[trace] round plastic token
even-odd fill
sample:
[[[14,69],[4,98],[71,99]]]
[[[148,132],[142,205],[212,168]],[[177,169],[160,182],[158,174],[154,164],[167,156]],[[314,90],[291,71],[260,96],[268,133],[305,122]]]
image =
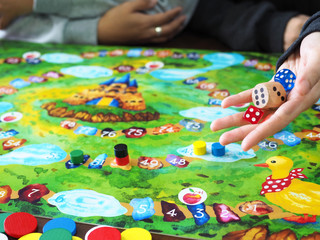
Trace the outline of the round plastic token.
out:
[[[40,233],[31,233],[29,234],[28,234],[18,239],[20,240],[39,240],[42,234]]]
[[[83,163],[83,151],[79,150],[75,150],[70,153],[71,161],[74,164],[79,164]]]
[[[82,240],[80,237],[74,236],[73,235],[72,240]]]
[[[146,230],[141,228],[131,228],[126,230],[121,233],[121,240],[152,240],[152,237],[149,231]]]
[[[19,238],[27,234],[31,233],[35,231],[37,227],[37,219],[32,215],[28,213],[22,212],[17,212],[19,213],[14,213],[10,215],[5,219],[4,224],[4,229],[6,233],[10,236],[15,238]]]
[[[76,233],[76,225],[74,221],[72,219],[68,218],[56,218],[46,223],[43,228],[43,233],[51,229],[59,228],[63,228],[67,230],[73,235]]]
[[[8,240],[8,238],[5,234],[1,233],[0,234],[0,240]]]
[[[0,233],[3,232],[5,232],[4,227],[4,222],[6,218],[10,215],[12,214],[10,213],[3,213],[1,214],[0,215]]]
[[[1,114],[0,120],[3,122],[16,122],[20,120],[23,116],[20,112],[10,112],[6,113],[2,115]]]
[[[120,231],[115,228],[111,227],[103,226],[98,226],[91,229],[87,232],[85,236],[85,240],[121,240],[121,236]]]
[[[42,234],[39,240],[72,240],[72,236],[70,232],[70,231],[67,230],[63,228],[54,228],[56,229],[51,229]]]

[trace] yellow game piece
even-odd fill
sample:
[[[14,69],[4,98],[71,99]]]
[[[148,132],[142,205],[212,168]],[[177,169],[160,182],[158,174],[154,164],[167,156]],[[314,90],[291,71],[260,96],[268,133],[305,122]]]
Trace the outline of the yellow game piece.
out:
[[[146,230],[141,228],[131,228],[126,230],[121,233],[121,240],[152,240],[152,237],[149,231]]]
[[[28,234],[19,238],[19,240],[39,240],[42,234],[40,233],[31,233],[29,234]]]
[[[82,238],[75,236],[74,237],[73,235],[72,240],[84,240]]]
[[[202,141],[197,141],[193,143],[193,150],[195,155],[202,155],[206,154],[206,142]]]

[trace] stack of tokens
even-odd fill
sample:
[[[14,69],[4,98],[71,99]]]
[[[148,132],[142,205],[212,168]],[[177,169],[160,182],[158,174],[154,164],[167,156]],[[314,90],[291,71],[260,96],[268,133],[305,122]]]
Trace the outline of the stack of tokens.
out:
[[[118,166],[125,166],[129,164],[129,159],[127,145],[125,144],[118,144],[114,146],[115,158],[116,162]]]

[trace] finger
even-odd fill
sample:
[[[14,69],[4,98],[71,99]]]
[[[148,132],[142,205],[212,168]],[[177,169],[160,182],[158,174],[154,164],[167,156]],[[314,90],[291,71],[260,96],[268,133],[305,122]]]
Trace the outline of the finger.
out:
[[[132,12],[141,11],[147,10],[152,8],[156,5],[157,1],[158,0],[136,0],[132,1],[129,1],[124,4],[126,4],[128,5]]]
[[[249,133],[254,131],[257,127],[257,125],[246,125],[241,127],[240,127],[224,133],[225,134],[222,134],[219,140],[219,141],[222,145],[226,145],[231,143],[243,140]],[[247,151],[246,149],[245,151]]]
[[[250,89],[239,93],[235,95],[230,96],[224,99],[221,104],[222,108],[226,108],[232,106],[233,106],[250,102],[252,102],[252,89]]]
[[[248,121],[244,120],[243,117],[244,112],[240,112],[226,117],[220,118],[212,122],[210,127],[212,131],[217,131],[222,129],[229,128],[235,126],[242,126],[248,124]]]
[[[170,23],[166,25],[162,26],[162,31],[160,36],[158,36],[154,29],[150,29],[150,35],[152,31],[153,37],[150,41],[154,43],[161,42],[165,41],[171,38],[177,34],[182,28],[183,22],[185,21],[186,17],[184,16],[180,16],[180,17],[176,19]]]
[[[149,21],[151,25],[151,26],[155,27],[156,26],[162,26],[169,23],[175,19],[181,13],[182,9],[181,7],[176,7],[176,8],[169,10],[163,13],[160,13],[152,15],[149,16]]]

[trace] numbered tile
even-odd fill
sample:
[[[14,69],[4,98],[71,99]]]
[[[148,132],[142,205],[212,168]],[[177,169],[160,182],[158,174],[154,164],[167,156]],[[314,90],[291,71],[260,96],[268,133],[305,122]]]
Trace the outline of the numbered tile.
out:
[[[2,143],[3,148],[4,150],[8,150],[14,148],[22,146],[27,140],[25,139],[9,139],[11,140],[7,140]]]
[[[11,95],[17,92],[17,91],[14,87],[8,86],[0,86],[0,96],[5,95]]]
[[[158,51],[157,54],[158,57],[163,58],[167,57],[172,55],[172,52],[169,50],[160,50],[162,51]]]
[[[10,58],[6,58],[4,61],[4,63],[11,64],[19,64],[20,63],[22,59],[17,57],[8,57]]]
[[[153,49],[148,49],[143,51],[143,56],[149,57],[150,56],[154,56],[155,53]]]
[[[313,105],[312,108],[314,110],[320,112],[320,105]],[[0,92],[0,94],[1,94],[1,93]]]
[[[72,160],[68,160],[65,164],[66,168],[68,169],[72,169],[77,168],[82,165],[86,163],[90,157],[90,155],[83,155],[83,162],[79,164],[74,164],[70,161]]]
[[[270,71],[272,68],[273,67],[272,64],[268,63],[257,63],[255,66],[256,69],[262,71]]]
[[[246,67],[254,67],[257,63],[258,65],[258,60],[256,59],[251,59],[243,61],[243,65]]]
[[[117,49],[109,52],[109,56],[113,57],[118,56],[122,56],[124,53],[124,51],[120,49]]]
[[[134,209],[132,213],[132,216],[135,221],[138,221],[149,218],[155,214],[154,206],[154,202],[153,201],[150,197],[146,197],[141,199],[135,198],[130,201],[130,204]]]
[[[313,130],[309,130],[303,129],[302,132],[304,135],[304,137],[312,141],[319,141],[320,139],[320,132]]]
[[[274,137],[274,138],[282,140],[284,143],[285,144],[289,146],[294,146],[300,144],[301,140],[301,139],[297,137],[293,134],[287,131],[282,131],[280,132],[275,134]]]
[[[269,141],[265,139],[263,140],[262,141],[258,143],[258,145],[262,150],[269,151],[273,151],[277,150],[278,146],[278,144],[277,143],[273,141]]]
[[[179,124],[185,127],[188,131],[195,132],[201,132],[202,128],[203,130],[204,124],[196,122],[195,120],[185,119],[184,119],[180,121]]]
[[[101,154],[95,158],[93,162],[91,162],[88,166],[89,169],[100,169],[102,168],[104,163],[105,163],[105,161],[108,156],[107,154]]]
[[[13,80],[9,83],[9,84],[15,88],[19,89],[22,88],[29,86],[32,83],[23,80],[23,79],[18,78]]]
[[[28,64],[37,65],[35,64],[40,64],[42,61],[38,58],[29,58],[31,59],[26,59],[26,61]]]
[[[214,99],[210,98],[208,101],[208,105],[216,105],[221,106],[222,100],[218,99]]]
[[[117,136],[117,134],[115,130],[111,128],[106,128],[101,131],[101,135],[99,135],[103,138],[107,137],[112,138]]]
[[[31,203],[35,203],[39,201],[40,201],[41,198],[46,195],[50,192],[48,188],[44,185],[40,184],[32,184],[23,188],[18,191],[19,199],[21,201],[26,201]]]
[[[129,49],[129,51],[127,53],[127,57],[140,57],[141,55],[142,50],[141,48],[137,48],[135,49]]]
[[[95,135],[97,133],[98,129],[94,127],[80,126],[73,132],[76,134],[83,134],[91,136]]]
[[[35,76],[31,76],[28,78],[29,82],[36,83],[42,83],[47,81],[47,79],[43,77]]]
[[[50,71],[48,72],[43,74],[42,76],[49,78],[53,78],[57,79],[63,76],[64,75],[55,71]]]
[[[229,96],[230,96],[230,94],[228,90],[214,90],[208,94],[210,96],[214,98],[222,100]]]
[[[130,71],[134,70],[134,67],[130,65],[121,65],[113,69],[116,70],[120,73],[126,72],[130,72]]]
[[[196,52],[192,52],[187,54],[187,58],[191,60],[198,60],[200,58],[200,54],[199,54]]]
[[[11,197],[12,191],[11,187],[8,185],[4,185],[6,186],[1,186],[0,189],[0,204],[4,204],[10,201]]]
[[[153,130],[153,134],[155,135],[159,135],[169,133],[179,132],[181,129],[179,127],[172,124],[168,124],[158,127],[154,128]]]
[[[245,213],[252,215],[256,215],[258,216],[268,214],[272,212],[274,212],[273,211],[272,207],[271,207],[262,201],[258,200],[254,201],[249,201],[244,203],[239,206],[239,210]]]
[[[223,204],[214,203],[213,205],[213,209],[215,213],[217,221],[220,223],[225,223],[241,221],[240,217],[230,209],[227,205]]]
[[[215,90],[216,85],[217,85],[216,83],[200,82],[196,87],[196,88],[201,90],[212,91],[214,88]]]
[[[172,165],[177,167],[180,168],[184,168],[188,166],[189,164],[189,162],[182,158],[173,154],[168,154],[166,158],[166,161]]]
[[[162,168],[163,167],[163,163],[159,160],[155,158],[149,157],[140,156],[138,160],[138,167],[142,168],[143,169],[153,170]]]
[[[129,138],[140,138],[146,135],[147,132],[145,128],[132,127],[127,129],[126,129],[122,131],[128,139]]]
[[[147,67],[143,66],[136,69],[136,71],[137,74],[145,74],[149,72],[150,71]]]
[[[180,59],[184,58],[184,55],[183,54],[178,52],[174,52],[171,57],[174,59]]]
[[[6,131],[0,131],[0,139],[9,138],[14,136],[20,133],[18,132],[13,129],[10,130]]]
[[[99,58],[100,57],[103,57],[107,56],[108,51],[106,50],[100,50],[98,53]]]
[[[187,85],[198,84],[199,82],[207,80],[208,78],[200,76],[195,78],[193,77],[191,77],[183,81],[183,83]]]
[[[188,210],[191,212],[194,218],[196,225],[202,225],[206,223],[210,220],[210,216],[206,213],[206,207],[204,203],[200,203],[202,204],[194,205],[187,205]]]
[[[90,59],[94,58],[98,55],[97,54],[96,52],[83,52],[85,53],[81,53],[81,57],[83,58]]]
[[[62,122],[61,120],[60,126],[67,129],[72,129],[76,126],[76,122],[75,121],[67,120],[63,120]]]
[[[161,201],[162,212],[164,216],[163,220],[166,222],[179,222],[185,220],[186,218],[184,214],[178,207],[175,203],[170,203],[165,201]]]

